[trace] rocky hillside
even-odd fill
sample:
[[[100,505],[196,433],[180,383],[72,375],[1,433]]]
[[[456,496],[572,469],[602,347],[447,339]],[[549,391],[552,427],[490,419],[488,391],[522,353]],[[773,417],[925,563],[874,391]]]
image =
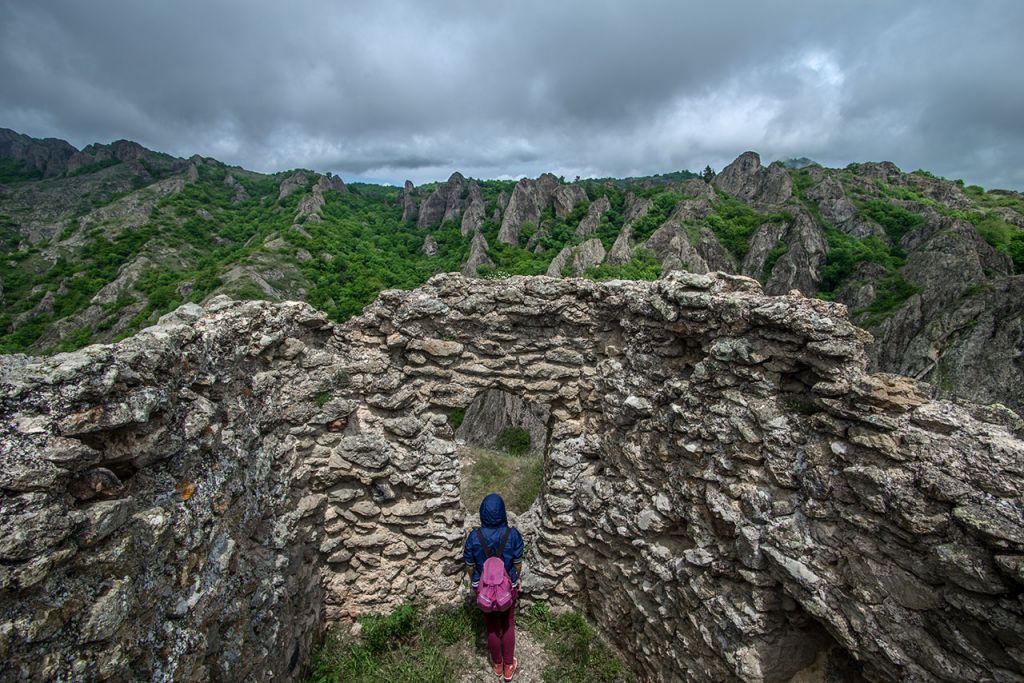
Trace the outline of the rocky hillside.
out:
[[[264,176],[206,158],[175,159],[126,141],[77,149],[60,140],[39,140],[0,130],[0,352],[49,352],[125,337],[184,302],[202,302],[221,292],[241,299],[306,300],[338,321],[356,314],[384,288],[414,288],[437,272],[459,270],[470,275],[539,274],[651,280],[674,270],[731,272],[757,278],[769,294],[800,293],[847,304],[852,319],[876,337],[868,351],[874,368],[928,380],[945,394],[1024,407],[1023,318],[1024,195],[944,180],[921,170],[906,174],[890,163],[853,164],[844,169],[827,169],[805,160],[763,166],[757,154],[747,152],[717,174],[678,173],[640,178],[566,181],[549,174],[517,182],[473,180],[455,172],[447,182],[400,188],[343,183],[340,178],[299,170]]]

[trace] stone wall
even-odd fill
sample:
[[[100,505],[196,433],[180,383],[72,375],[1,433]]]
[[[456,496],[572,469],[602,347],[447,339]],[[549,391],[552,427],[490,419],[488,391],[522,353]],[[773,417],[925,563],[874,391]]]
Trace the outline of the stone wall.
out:
[[[1024,446],[1020,418],[1006,410],[930,401],[928,386],[864,371],[866,335],[846,322],[844,307],[797,296],[768,298],[746,277],[675,275],[652,284],[518,278],[493,282],[442,274],[414,292],[387,291],[359,317],[334,327],[306,305],[213,301],[205,310],[189,305],[126,342],[46,359],[6,357],[0,373],[4,464],[0,477],[0,654],[4,678],[201,680],[286,679],[297,677],[324,623],[391,607],[416,594],[438,602],[452,601],[465,513],[459,500],[459,469],[447,413],[496,388],[549,410],[545,488],[524,526],[531,530],[527,594],[585,606],[642,676],[660,680],[822,680],[1020,680],[1024,663],[1024,506]]]

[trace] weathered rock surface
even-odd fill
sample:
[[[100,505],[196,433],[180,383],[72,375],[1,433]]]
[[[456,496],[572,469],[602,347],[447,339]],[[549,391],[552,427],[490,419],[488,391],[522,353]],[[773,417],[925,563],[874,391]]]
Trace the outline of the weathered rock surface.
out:
[[[464,176],[458,172],[454,172],[446,182],[438,184],[434,191],[423,201],[418,210],[417,226],[421,228],[431,227],[460,217],[465,207],[464,193],[467,189],[467,184]]]
[[[547,445],[547,430],[550,417],[548,407],[530,403],[512,393],[496,389],[491,389],[479,394],[466,409],[462,424],[455,433],[456,438],[471,444],[491,448],[495,447],[496,441],[502,432],[510,428],[522,428],[530,434],[530,452],[543,454]]]
[[[279,189],[278,200],[284,199],[302,188],[308,181],[306,174],[299,171],[288,176],[282,180]]]
[[[347,193],[348,189],[340,177],[328,174],[324,176],[319,176],[317,182],[313,185],[311,193],[302,197],[297,206],[296,221],[321,222],[322,218],[322,210],[325,203],[324,192],[331,191]],[[304,174],[300,180],[294,176],[283,183],[281,189],[282,194],[286,190],[285,183],[287,184],[288,195],[306,183]]]
[[[440,250],[437,242],[433,235],[427,235],[421,250],[426,256],[431,257],[436,256]]]
[[[624,265],[632,259],[633,239],[633,227],[634,223],[648,214],[654,204],[647,198],[639,198],[631,192],[626,197],[625,206],[624,225],[608,253],[607,262],[613,265]]]
[[[234,196],[232,198],[232,203],[236,204],[241,203],[250,199],[250,196],[242,184],[238,182],[236,178],[231,173],[227,173],[223,182],[225,186],[233,188],[234,192]]]
[[[452,600],[466,513],[459,500],[460,470],[447,413],[496,388],[548,410],[545,486],[531,517],[526,595],[586,607],[644,680],[780,681],[815,667],[869,680],[1019,680],[1024,672],[1024,609],[1020,600],[1024,551],[1024,423],[1007,409],[931,400],[929,386],[899,376],[867,374],[866,336],[847,321],[845,307],[797,296],[765,297],[756,281],[737,276],[676,273],[656,282],[608,282],[516,277],[494,282],[441,274],[412,292],[387,291],[359,317],[335,326],[306,304],[212,301],[205,309],[190,304],[125,342],[42,359],[4,357],[0,369],[0,504],[0,632],[4,679],[237,680],[297,678],[322,624],[396,605],[414,595]]]
[[[713,232],[705,227],[687,225],[687,221],[703,218],[712,211],[706,199],[681,201],[666,221],[643,244],[661,262],[663,273],[679,270],[701,274],[713,271],[736,272],[736,261],[720,242]],[[615,255],[615,261],[609,256],[609,262],[628,262],[628,258],[617,240],[612,251]]]
[[[749,249],[742,266],[742,274],[766,280],[765,291],[770,294],[785,294],[795,289],[805,293],[817,291],[821,269],[825,263],[828,245],[823,232],[807,212],[797,207],[792,207],[793,219],[783,222],[773,222],[762,225],[752,236]],[[770,273],[765,272],[768,254],[779,243],[785,245],[786,251],[775,263]]]
[[[789,173],[780,165],[774,164],[766,168],[761,166],[759,154],[749,151],[744,153],[715,176],[713,186],[736,198],[756,204],[769,205],[783,204],[793,196],[793,186]]]
[[[402,222],[416,220],[418,216],[418,205],[415,198],[415,188],[413,184],[410,180],[406,180],[402,191],[399,196],[399,204],[403,207]]]
[[[575,208],[580,203],[587,201],[587,196],[585,191],[580,185],[559,185],[552,194],[552,202],[555,213],[559,218],[566,218]]]
[[[475,232],[471,241],[469,255],[461,270],[462,274],[471,277],[476,277],[478,266],[493,266],[495,262],[488,256],[488,250],[489,246],[486,239],[482,233],[478,231]]]
[[[547,272],[547,277],[558,277],[564,275],[578,277],[584,274],[587,269],[599,265],[604,261],[606,254],[604,247],[600,240],[595,237],[576,246],[565,246],[551,262]]]
[[[79,150],[63,140],[53,138],[37,139],[6,128],[0,128],[0,158],[21,162],[27,167],[40,173],[42,177],[51,177],[59,175],[67,171],[68,161]]]
[[[561,186],[558,178],[551,174],[547,173],[541,175],[537,180],[523,179],[516,184],[507,205],[503,211],[502,221],[498,236],[499,241],[509,244],[517,244],[522,226],[526,223],[531,223],[535,226],[539,225],[541,211],[552,203],[553,195]]]
[[[602,196],[590,204],[585,215],[576,228],[575,233],[576,237],[587,237],[597,231],[601,221],[602,216],[610,210],[611,206],[607,197]]]
[[[461,235],[466,236],[478,231],[485,218],[485,200],[483,194],[478,185],[473,183],[469,185],[468,205],[463,214],[460,229]]]

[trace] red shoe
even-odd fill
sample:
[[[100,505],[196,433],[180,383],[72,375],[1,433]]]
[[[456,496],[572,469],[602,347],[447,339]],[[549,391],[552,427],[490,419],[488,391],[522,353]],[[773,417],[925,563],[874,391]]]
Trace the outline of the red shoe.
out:
[[[516,658],[513,658],[513,663],[510,665],[504,665],[504,681],[511,681],[516,670],[518,666],[518,662]]]
[[[492,668],[495,675],[500,678],[503,676],[503,671],[504,667],[502,663],[492,663]]]

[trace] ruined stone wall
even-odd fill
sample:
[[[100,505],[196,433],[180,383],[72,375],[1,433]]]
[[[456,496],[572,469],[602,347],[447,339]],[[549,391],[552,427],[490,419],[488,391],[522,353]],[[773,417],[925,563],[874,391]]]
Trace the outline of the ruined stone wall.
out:
[[[444,274],[414,292],[386,292],[358,318],[334,327],[305,305],[214,302],[204,310],[188,306],[130,341],[48,359],[7,358],[0,372],[3,435],[0,529],[0,654],[4,681],[25,678],[197,680],[296,677],[323,623],[395,605],[416,594],[442,603],[452,600],[464,519],[449,409],[468,406],[482,390],[497,388],[549,409],[545,489],[523,525],[530,531],[526,594],[585,605],[643,677],[662,680],[786,680],[795,674],[847,680],[1020,680],[1024,659],[1021,586],[1024,581],[1024,449],[1019,418],[1005,410],[929,401],[928,388],[898,377],[865,375],[864,334],[847,323],[843,307],[800,297],[768,298],[746,277],[676,275],[655,283],[601,283],[535,278],[488,282]]]

